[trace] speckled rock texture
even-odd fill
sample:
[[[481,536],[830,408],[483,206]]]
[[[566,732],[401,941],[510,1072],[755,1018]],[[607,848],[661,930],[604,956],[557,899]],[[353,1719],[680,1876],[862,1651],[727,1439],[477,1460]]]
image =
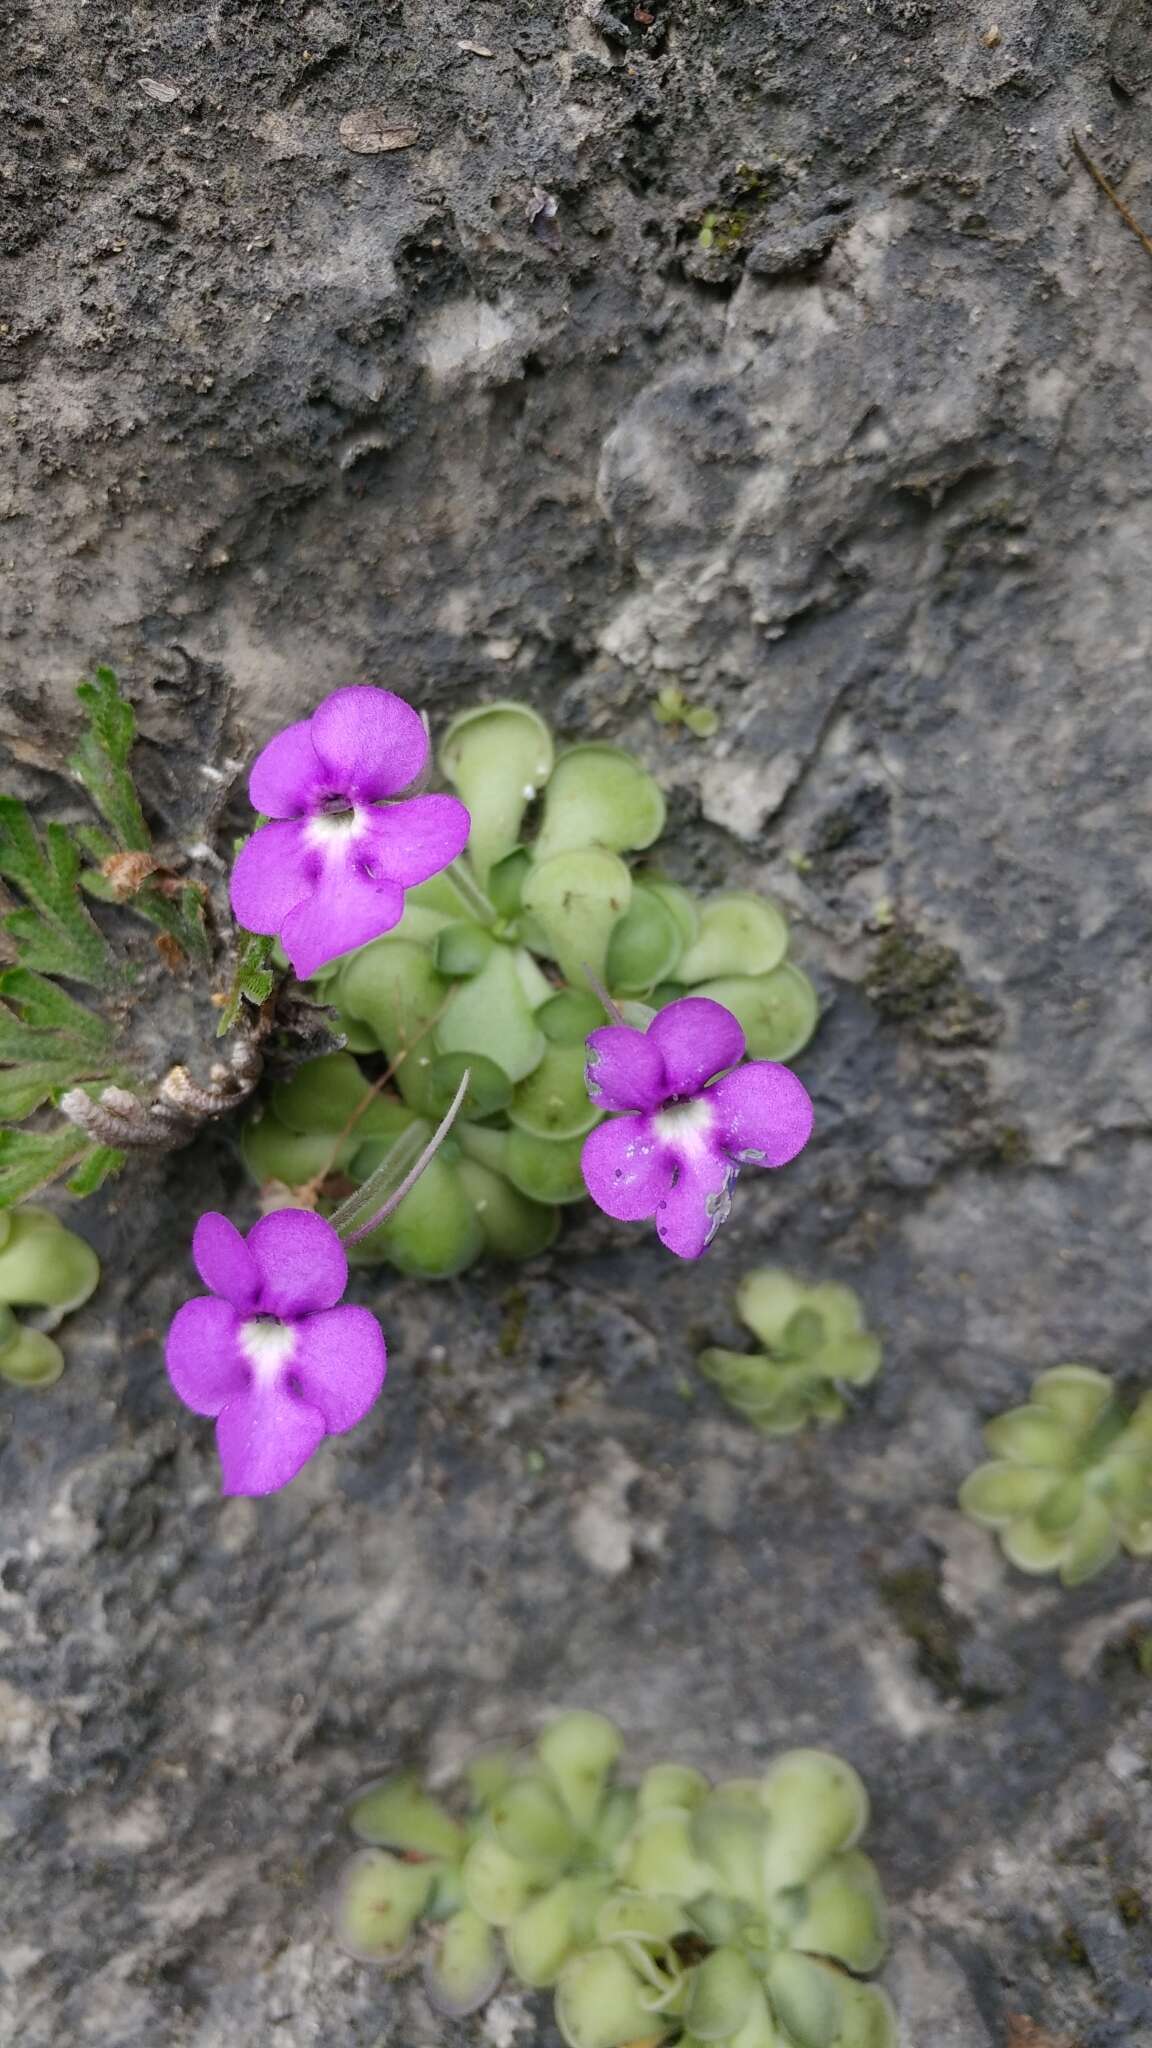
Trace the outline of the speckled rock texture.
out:
[[[1022,1398],[1036,1370],[1077,1358],[1147,1383],[1152,1196],[1148,804],[1152,630],[1152,262],[1072,152],[1073,130],[1145,223],[1152,221],[1152,18],[1145,0],[651,0],[642,8],[456,0],[1,2],[1,713],[16,785],[64,816],[74,799],[58,772],[78,673],[111,660],[140,706],[142,780],[161,833],[194,843],[237,758],[336,684],[376,679],[408,692],[438,721],[483,696],[527,696],[569,737],[612,736],[640,750],[671,792],[668,866],[695,886],[763,886],[787,905],[826,1015],[800,1066],[817,1102],[817,1139],[794,1169],[742,1183],[731,1222],[701,1267],[675,1265],[649,1237],[576,1211],[547,1260],[434,1288],[375,1275],[356,1283],[387,1324],[392,1372],[378,1411],[274,1501],[220,1503],[209,1427],[174,1407],[159,1362],[164,1322],[193,1282],[184,1247],[201,1206],[255,1212],[226,1134],[117,1186],[78,1215],[106,1260],[106,1287],[65,1333],[69,1372],[47,1395],[0,1393],[0,1741],[6,1777],[0,2038],[26,2048],[505,2048],[553,2041],[546,2006],[507,1996],[466,2026],[435,2019],[419,1992],[342,1958],[324,1917],[349,1794],[392,1763],[450,1768],[475,1744],[577,1703],[618,1715],[638,1763],[657,1752],[742,1772],[797,1742],[841,1748],[875,1794],[874,1846],[898,1913],[891,1981],[908,2048],[1148,2048],[1152,2023],[1152,1570],[1123,1562],[1076,1594],[1017,1576],[953,1508],[985,1418]],[[886,1368],[839,1431],[765,1443],[731,1418],[692,1372],[701,1344],[736,1341],[734,1281],[764,1256],[856,1286],[887,1345]],[[651,697],[668,680],[722,716],[706,744],[654,723]],[[346,146],[385,127],[416,137],[377,155]]]

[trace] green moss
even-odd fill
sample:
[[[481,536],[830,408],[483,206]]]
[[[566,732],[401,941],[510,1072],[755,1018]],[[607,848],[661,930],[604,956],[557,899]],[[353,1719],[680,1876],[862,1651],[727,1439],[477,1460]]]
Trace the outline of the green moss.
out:
[[[921,936],[910,925],[897,921],[879,940],[865,978],[865,991],[881,1014],[892,1021],[909,1023],[923,1036],[935,1042],[948,1044],[989,1043],[998,1033],[1000,1020],[993,1005],[966,984],[959,956],[951,948]]]
[[[528,1305],[527,1297],[522,1289],[516,1288],[509,1291],[502,1300],[503,1315],[499,1338],[499,1349],[502,1357],[507,1358],[514,1356],[520,1347]]]
[[[930,1566],[913,1566],[886,1574],[879,1582],[881,1595],[900,1628],[916,1648],[918,1669],[946,1696],[956,1698],[961,1691],[961,1665],[958,1640],[966,1630],[949,1611],[940,1592],[937,1573]]]
[[[1088,1953],[1075,1927],[1069,1923],[1061,1932],[1059,1939],[1059,1947],[1064,1959],[1077,1967],[1088,1967]]]

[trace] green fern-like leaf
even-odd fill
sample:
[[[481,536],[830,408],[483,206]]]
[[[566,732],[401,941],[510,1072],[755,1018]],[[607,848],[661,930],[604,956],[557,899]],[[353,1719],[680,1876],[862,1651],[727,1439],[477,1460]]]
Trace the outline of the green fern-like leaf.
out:
[[[111,1025],[102,1017],[70,996],[57,984],[23,967],[15,967],[0,973],[0,996],[18,1012],[20,1027],[75,1042],[97,1050],[110,1047],[114,1034]],[[8,1057],[0,1041],[0,1061]],[[9,1013],[0,1005],[0,1018]]]
[[[93,681],[80,683],[77,694],[89,713],[89,728],[82,738],[69,765],[112,830],[121,850],[149,852],[152,843],[127,762],[136,736],[136,720],[132,705],[121,694],[117,677],[109,667],[97,667]]]
[[[11,1206],[49,1184],[70,1166],[79,1165],[94,1148],[88,1138],[76,1128],[65,1126],[52,1132],[40,1133],[0,1127],[0,1207]]]
[[[218,1029],[218,1035],[223,1035],[235,1025],[245,999],[258,1008],[268,999],[275,981],[275,970],[268,964],[273,942],[272,937],[240,930],[237,934],[238,948],[237,965]]]
[[[86,1196],[96,1191],[107,1178],[119,1171],[128,1156],[123,1152],[107,1146],[93,1146],[74,1173],[69,1176],[66,1185],[69,1191],[78,1196]]]
[[[0,921],[15,944],[25,967],[106,989],[118,978],[109,946],[83,906],[78,889],[81,854],[63,826],[48,824],[42,840],[21,801],[10,797],[0,797],[0,875],[17,887],[27,906],[8,912]]]

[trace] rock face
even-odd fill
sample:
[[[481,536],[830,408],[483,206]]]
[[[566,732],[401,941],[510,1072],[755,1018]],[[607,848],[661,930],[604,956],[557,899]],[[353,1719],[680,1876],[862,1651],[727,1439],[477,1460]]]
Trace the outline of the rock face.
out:
[[[578,1214],[547,1261],[434,1289],[381,1277],[361,1285],[387,1325],[392,1374],[376,1415],[273,1502],[219,1501],[209,1428],[173,1408],[159,1364],[163,1324],[191,1283],[184,1247],[199,1207],[252,1204],[223,1139],[79,1214],[106,1258],[107,1286],[65,1335],[71,1370],[48,1395],[3,1393],[0,1738],[9,1777],[0,2034],[26,2048],[351,2044],[414,2048],[486,2038],[335,1952],[323,1916],[347,1795],[392,1762],[443,1765],[568,1703],[606,1709],[645,1750],[742,1771],[795,1742],[843,1748],[874,1790],[876,1852],[901,1915],[892,1979],[910,2048],[1130,2048],[1151,2041],[1152,1578],[1126,1563],[1074,1595],[1017,1577],[952,1508],[986,1418],[1065,1358],[1147,1377],[1152,1081],[1147,1048],[1152,263],[1071,151],[1071,130],[1149,223],[1147,8],[1136,1],[652,1],[642,10],[437,0],[124,8],[6,5],[0,214],[9,267],[1,325],[3,719],[25,787],[56,804],[71,683],[93,658],[112,661],[140,703],[146,793],[173,838],[198,830],[200,774],[348,680],[392,682],[440,718],[479,696],[527,695],[565,730],[637,745],[673,793],[669,864],[692,883],[764,886],[788,904],[827,1015],[801,1066],[818,1104],[817,1140],[794,1169],[741,1184],[732,1221],[701,1268],[676,1267],[648,1237]],[[694,1349],[731,1340],[735,1280],[770,1256],[857,1287],[888,1346],[883,1374],[839,1432],[762,1443],[691,1378]],[[722,715],[707,744],[655,725],[648,704],[669,678]],[[505,1997],[486,2020],[489,2041],[550,2040],[544,2010]]]

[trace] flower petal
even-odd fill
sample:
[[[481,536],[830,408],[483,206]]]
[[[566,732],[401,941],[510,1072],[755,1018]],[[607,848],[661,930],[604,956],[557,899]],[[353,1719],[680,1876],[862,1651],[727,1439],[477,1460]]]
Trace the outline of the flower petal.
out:
[[[261,1284],[259,1271],[243,1236],[226,1216],[209,1211],[198,1220],[192,1240],[192,1254],[199,1275],[209,1289],[241,1312],[252,1311],[258,1299]]]
[[[694,1095],[719,1072],[734,1065],[744,1056],[745,1035],[737,1019],[720,1004],[703,997],[684,997],[660,1011],[649,1026],[647,1036],[663,1057],[669,1094],[679,1096]]]
[[[582,1149],[581,1167],[590,1196],[605,1213],[619,1221],[636,1221],[650,1217],[670,1188],[675,1164],[665,1148],[657,1140],[646,1116],[626,1115],[598,1126],[589,1134]]]
[[[428,739],[421,717],[412,707],[390,691],[372,686],[355,686],[334,692],[318,708],[311,719],[311,740],[324,770],[331,776],[334,787],[356,801],[368,802],[397,794],[410,785],[423,769],[428,753]]]
[[[717,1134],[725,1148],[739,1164],[749,1163],[770,1167],[781,1167],[797,1155],[809,1140],[813,1122],[813,1106],[805,1087],[788,1067],[772,1062],[758,1061],[745,1064],[722,1078],[708,1090],[708,1099],[715,1112]]]
[[[591,1102],[608,1110],[655,1110],[671,1090],[666,1086],[664,1064],[659,1049],[649,1035],[625,1025],[611,1025],[595,1029],[587,1038],[586,1085]]]
[[[303,817],[333,792],[312,741],[310,720],[303,720],[289,726],[274,736],[256,758],[249,776],[249,796],[255,810],[273,819],[283,820]]]
[[[221,1462],[224,1494],[260,1496],[276,1491],[291,1482],[326,1434],[322,1413],[291,1392],[280,1376],[255,1384],[225,1407],[217,1420],[216,1437]]]
[[[278,821],[259,828],[241,848],[232,868],[230,894],[233,911],[240,924],[249,930],[271,935],[278,932],[289,912],[309,896],[320,870],[320,861],[307,845],[302,826],[294,821]]]
[[[331,961],[353,951],[392,929],[403,915],[404,897],[400,884],[363,874],[357,853],[335,859],[330,857],[312,893],[289,912],[281,925],[280,938],[298,977],[305,980]]]
[[[656,1209],[656,1229],[662,1243],[679,1257],[693,1259],[700,1257],[729,1213],[732,1189],[739,1169],[717,1151],[700,1148],[678,1157],[675,1183]]]
[[[352,1428],[367,1414],[379,1395],[386,1373],[386,1353],[383,1333],[375,1316],[365,1308],[346,1304],[305,1318],[297,1327],[297,1343],[289,1374],[305,1400],[322,1414],[328,1433],[340,1433]]]
[[[470,814],[460,800],[447,795],[433,794],[420,796],[365,814],[370,836],[370,848],[360,841],[368,861],[380,876],[410,888],[438,873],[460,855],[469,838]]]
[[[166,1340],[165,1361],[169,1379],[180,1400],[196,1414],[217,1416],[226,1404],[245,1393],[252,1374],[236,1343],[241,1318],[228,1302],[212,1297],[197,1297],[183,1304],[172,1320]]]
[[[345,1249],[333,1226],[315,1212],[283,1208],[264,1217],[250,1231],[247,1243],[261,1277],[260,1311],[287,1321],[333,1307],[340,1299],[347,1284],[348,1269]]]

